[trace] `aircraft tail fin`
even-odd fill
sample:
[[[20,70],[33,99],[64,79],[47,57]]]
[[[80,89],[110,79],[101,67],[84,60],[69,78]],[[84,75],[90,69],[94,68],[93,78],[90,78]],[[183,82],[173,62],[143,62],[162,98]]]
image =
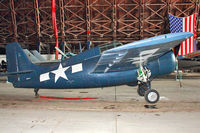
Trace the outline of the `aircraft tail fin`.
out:
[[[6,47],[6,51],[7,67],[7,72],[10,73],[17,73],[23,71],[31,70],[31,69],[33,65],[32,63],[28,58],[19,44],[20,43],[14,42],[9,44]],[[18,76],[17,74],[15,75],[9,75],[8,77],[8,81],[13,83],[18,81]]]

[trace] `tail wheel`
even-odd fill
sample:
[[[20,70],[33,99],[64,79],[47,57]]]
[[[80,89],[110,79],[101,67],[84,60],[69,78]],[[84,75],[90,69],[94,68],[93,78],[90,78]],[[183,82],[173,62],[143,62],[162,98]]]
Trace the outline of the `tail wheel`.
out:
[[[160,97],[158,92],[157,91],[153,89],[150,89],[146,91],[144,96],[146,101],[151,104],[157,103],[158,102]]]

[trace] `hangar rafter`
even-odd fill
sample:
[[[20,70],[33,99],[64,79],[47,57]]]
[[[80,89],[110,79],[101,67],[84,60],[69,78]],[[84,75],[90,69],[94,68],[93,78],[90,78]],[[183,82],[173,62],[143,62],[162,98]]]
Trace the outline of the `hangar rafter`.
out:
[[[168,19],[168,13],[181,17],[188,16],[194,13],[197,13],[196,29],[198,42],[200,43],[200,16],[199,18],[200,10],[200,0],[88,0],[84,1],[80,0],[56,0],[56,13],[59,41],[66,42],[72,44],[72,49],[78,52],[78,45],[80,41],[85,46],[87,41],[91,41],[95,45],[101,45],[113,41],[120,41],[124,43],[131,42],[145,38],[169,32]],[[51,48],[51,52],[54,52],[55,40],[52,26],[51,9],[51,0],[47,1],[43,0],[1,0],[0,3],[0,43],[3,46],[8,43],[14,41],[19,41],[24,46],[30,46],[29,49],[37,49],[37,43],[41,42],[50,46]]]

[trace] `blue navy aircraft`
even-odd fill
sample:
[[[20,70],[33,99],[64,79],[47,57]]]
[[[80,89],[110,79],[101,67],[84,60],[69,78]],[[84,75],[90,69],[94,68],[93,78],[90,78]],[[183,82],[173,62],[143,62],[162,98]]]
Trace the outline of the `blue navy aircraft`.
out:
[[[151,83],[152,79],[158,76],[168,74],[174,71],[176,66],[176,62],[174,54],[172,48],[176,47],[183,41],[194,35],[189,32],[182,32],[180,33],[173,33],[161,35],[138,41],[119,46],[117,45],[113,45],[113,49],[110,44],[109,46],[95,47],[72,57],[61,60],[60,62],[35,64],[31,62],[19,44],[16,42],[11,43],[6,46],[7,69],[7,73],[1,74],[1,76],[8,76],[8,82],[12,83],[14,87],[21,88],[34,88],[35,95],[38,96],[38,90],[43,88],[46,89],[58,89],[81,88],[87,88],[102,87],[122,85],[137,86],[138,84],[138,94],[145,97],[145,100],[149,103],[156,103],[159,99],[159,93],[155,90],[151,88]]]

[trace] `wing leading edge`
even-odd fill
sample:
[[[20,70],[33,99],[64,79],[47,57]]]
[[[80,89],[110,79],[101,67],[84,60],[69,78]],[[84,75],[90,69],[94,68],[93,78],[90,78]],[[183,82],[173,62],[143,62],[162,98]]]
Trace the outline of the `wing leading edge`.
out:
[[[107,50],[102,53],[100,58],[93,72],[94,73],[103,73],[116,71],[129,70],[139,66],[140,65],[144,65],[150,61],[157,59],[161,56],[169,51],[173,48],[178,45],[183,41],[187,39],[193,35],[193,33],[187,32],[182,32],[180,33],[173,33],[161,35],[138,41],[114,48]]]

